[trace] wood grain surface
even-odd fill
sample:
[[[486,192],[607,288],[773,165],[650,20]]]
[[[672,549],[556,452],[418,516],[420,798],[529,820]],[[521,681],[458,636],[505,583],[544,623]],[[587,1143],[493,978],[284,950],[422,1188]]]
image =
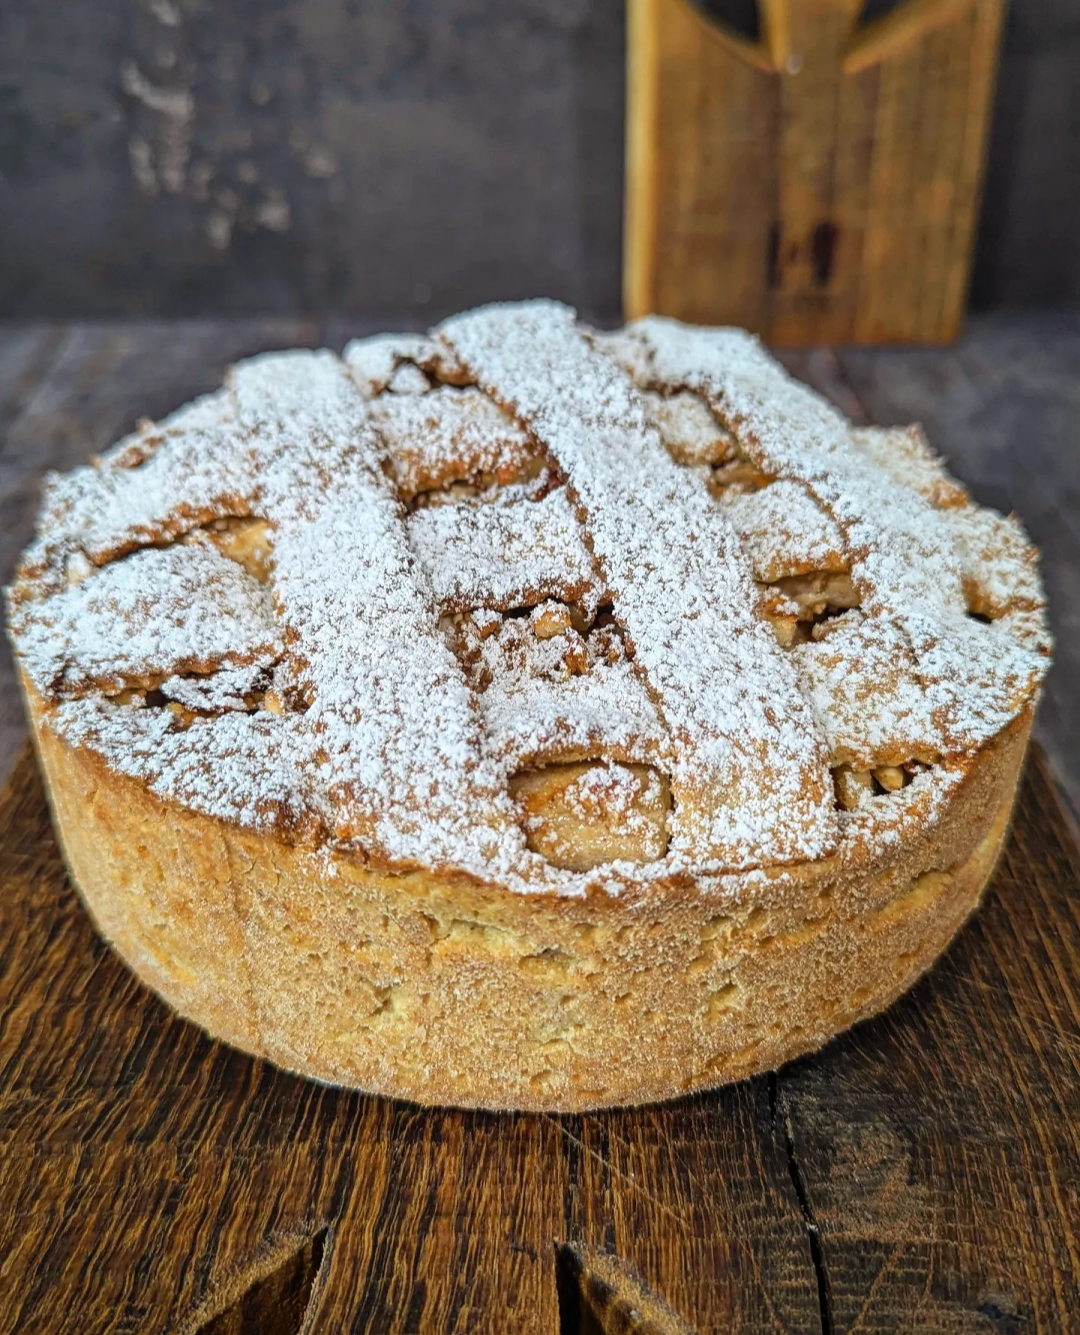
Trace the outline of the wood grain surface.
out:
[[[821,342],[944,342],[956,337],[966,303],[1004,6],[1003,0],[906,0],[871,22],[861,22],[862,0],[761,0],[761,40],[751,41],[685,0],[629,0],[624,306],[627,317],[656,312],[700,323],[742,325],[781,345]]]
[[[34,762],[25,752],[0,800],[0,1332],[27,1335],[176,1332],[180,1335],[329,1335],[344,1332],[580,1334],[584,1332],[943,1332],[972,1335],[1076,1330],[1080,1203],[1080,862],[1037,757],[1023,789],[1014,837],[983,909],[935,970],[889,1012],[776,1075],[663,1106],[561,1117],[426,1110],[306,1083],[210,1041],[143,990],[97,936],[63,872]]]

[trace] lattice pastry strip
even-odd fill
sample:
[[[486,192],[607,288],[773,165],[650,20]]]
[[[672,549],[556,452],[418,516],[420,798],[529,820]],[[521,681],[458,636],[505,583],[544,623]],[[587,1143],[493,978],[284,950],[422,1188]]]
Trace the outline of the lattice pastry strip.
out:
[[[239,712],[194,718],[187,727],[179,727],[175,715],[167,710],[130,708],[96,696],[63,703],[56,710],[56,726],[69,744],[104,748],[111,764],[121,773],[145,782],[152,793],[194,809],[253,829],[286,832],[297,838],[315,838],[320,830],[321,794],[311,786],[310,739],[305,716]]]
[[[1046,669],[1045,656],[1020,648],[999,626],[987,626],[965,618],[944,627],[933,618],[910,612],[904,618],[903,625],[917,662],[919,676],[933,705],[935,717],[944,737],[944,750],[951,753],[970,753],[1010,722],[1033,695]]]
[[[344,349],[343,358],[355,383],[366,397],[375,397],[387,391],[411,394],[426,391],[432,383],[425,375],[426,385],[407,373],[404,377],[398,373],[415,367],[445,383],[460,384],[466,379],[447,345],[439,340],[420,335],[400,334],[384,334],[351,341]]]
[[[541,463],[527,434],[491,400],[475,388],[440,387],[422,395],[386,395],[371,404],[371,419],[382,439],[387,464],[399,493],[404,499],[463,480],[477,478],[497,484],[515,481],[540,469]]]
[[[1038,573],[1038,555],[1015,518],[973,506],[949,510],[945,518],[959,554],[962,578],[969,607],[975,613],[993,619],[1015,609],[1035,610],[1042,607],[1044,601]]]
[[[466,627],[465,658],[479,693],[479,705],[484,719],[487,748],[507,777],[522,767],[598,756],[663,765],[670,763],[670,748],[663,724],[646,689],[632,667],[621,638],[616,630],[594,631],[585,638],[571,626],[549,635],[554,626],[537,627],[546,609],[538,608],[538,617],[497,621],[492,628],[482,616]]]
[[[666,396],[646,391],[643,395],[648,416],[655,426],[666,449],[677,462],[692,466],[717,464],[733,456],[735,445],[732,435],[720,424],[704,402],[697,395],[682,393]]]
[[[493,770],[483,763],[478,715],[459,665],[437,631],[437,612],[417,576],[395,496],[379,465],[379,442],[360,398],[330,354],[292,353],[240,365],[234,375],[239,421],[259,438],[272,461],[266,487],[266,512],[276,528],[274,590],[291,646],[313,701],[306,717],[316,737],[338,837],[363,839],[396,857],[444,864],[463,852],[498,862],[521,845],[509,798]]]
[[[548,597],[581,604],[591,613],[606,597],[581,534],[580,527],[564,488],[558,488],[537,501],[519,500],[514,504],[454,505],[415,511],[407,520],[409,539],[439,604],[446,610],[466,610],[483,607],[505,610],[533,605]]]
[[[97,690],[116,692],[130,686],[157,686],[163,678],[177,674],[214,672],[220,665],[272,664],[284,648],[268,591],[234,562],[224,558],[210,540],[200,535],[187,544],[142,550],[97,570],[89,567],[82,581],[45,602],[13,615],[23,666],[40,694],[74,696]]]
[[[829,778],[813,719],[776,642],[752,615],[753,588],[736,536],[694,478],[670,459],[645,414],[644,403],[617,368],[576,330],[571,310],[539,301],[512,308],[489,308],[447,321],[441,331],[482,386],[528,425],[565,471],[582,512],[589,541],[633,647],[636,665],[648,683],[677,753],[673,765],[673,844],[693,856],[747,866],[758,861],[818,856],[832,846],[836,833]]]
[[[236,426],[226,421],[214,426],[201,426],[172,433],[167,450],[156,446],[141,461],[131,443],[116,456],[47,480],[41,527],[43,536],[27,551],[20,572],[24,579],[42,578],[59,571],[66,556],[80,554],[99,566],[140,547],[168,542],[213,519],[225,516],[245,516],[252,512],[252,497],[257,494],[255,455],[239,437]],[[46,578],[41,589],[51,591],[59,587],[55,579]]]
[[[844,538],[832,518],[800,483],[782,480],[755,491],[745,492],[733,489],[717,498],[719,505],[740,536],[752,566],[755,579],[767,583],[815,571],[841,572],[847,569]]]
[[[932,763],[944,749],[943,735],[918,672],[915,658],[903,632],[887,621],[866,619],[859,612],[850,612],[834,621],[822,639],[794,647],[791,652],[801,681],[825,733],[833,766],[849,765],[858,770],[900,765],[911,759]]]
[[[732,428],[756,464],[773,475],[805,483],[839,523],[853,561],[853,575],[863,590],[863,609],[869,614],[891,611],[901,601],[962,613],[965,609],[949,535],[931,508],[915,493],[898,486],[852,445],[848,423],[826,401],[793,380],[746,332],[731,329],[701,330],[657,317],[647,317],[629,327],[648,348],[653,378],[664,387],[683,386],[701,394]],[[930,578],[929,570],[937,566],[937,579]]]
[[[112,465],[127,469],[138,467],[158,451],[169,439],[194,431],[215,431],[235,420],[231,396],[224,387],[199,397],[156,422],[144,418],[139,421],[134,431],[97,456],[90,458],[91,466]]]
[[[858,451],[870,459],[899,485],[916,492],[935,508],[942,509],[967,506],[970,502],[966,489],[949,474],[943,462],[932,450],[921,428],[917,425],[905,427],[882,428],[876,427],[850,427],[850,439]]]

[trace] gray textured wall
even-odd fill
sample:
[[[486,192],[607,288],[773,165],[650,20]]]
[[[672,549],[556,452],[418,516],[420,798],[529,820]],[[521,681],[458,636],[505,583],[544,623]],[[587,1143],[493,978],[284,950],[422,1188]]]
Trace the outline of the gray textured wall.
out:
[[[624,0],[151,0],[6,0],[0,18],[0,314],[17,315],[330,311],[425,318],[485,298],[544,292],[567,298],[596,318],[618,311],[624,36]],[[983,304],[1036,302],[1080,297],[1080,0],[1013,0],[975,289]]]

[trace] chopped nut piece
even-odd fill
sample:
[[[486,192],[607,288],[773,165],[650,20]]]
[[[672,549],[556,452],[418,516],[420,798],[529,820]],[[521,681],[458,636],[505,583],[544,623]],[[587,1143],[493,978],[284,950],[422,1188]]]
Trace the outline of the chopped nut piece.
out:
[[[502,618],[500,614],[492,609],[482,608],[471,612],[471,621],[482,641],[498,630],[502,623]]]
[[[801,619],[810,620],[821,616],[828,611],[840,611],[855,608],[860,605],[860,597],[851,580],[850,572],[818,571],[807,574],[788,577],[776,581],[770,586],[799,605]]]
[[[69,555],[65,563],[65,581],[68,587],[74,587],[83,582],[89,575],[93,573],[94,567],[82,551],[77,551]]]
[[[779,646],[786,649],[799,642],[799,625],[797,619],[793,617],[785,617],[766,614],[766,618],[773,631]]]
[[[254,578],[264,584],[268,582],[273,570],[273,536],[267,521],[260,518],[227,518],[214,521],[206,530],[207,535],[222,554],[240,565]]]
[[[146,693],[144,689],[133,687],[128,687],[110,696],[113,702],[120,705],[133,705],[137,707],[143,707],[146,703]]]
[[[745,491],[756,491],[768,485],[774,480],[772,476],[761,471],[749,460],[737,458],[713,467],[709,487],[716,495],[733,486]]]
[[[857,771],[848,766],[840,766],[833,772],[837,797],[840,806],[846,810],[854,810],[869,796],[873,794],[873,783],[870,771]]]
[[[530,624],[535,635],[540,639],[548,639],[564,633],[571,628],[572,622],[569,608],[564,604],[552,600],[541,604],[534,608],[530,617]]]
[[[873,775],[882,788],[889,792],[897,791],[904,786],[908,778],[903,768],[895,765],[887,765],[874,768]]]
[[[576,676],[585,675],[589,669],[589,661],[588,650],[585,640],[576,630],[571,629],[566,632],[566,639],[567,643],[564,655],[564,662],[570,674]]]

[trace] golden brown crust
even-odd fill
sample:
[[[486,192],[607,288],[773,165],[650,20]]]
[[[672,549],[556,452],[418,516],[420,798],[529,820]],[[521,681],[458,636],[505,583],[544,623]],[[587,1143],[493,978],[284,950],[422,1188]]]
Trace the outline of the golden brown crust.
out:
[[[881,1007],[930,963],[977,900],[1001,840],[1049,651],[1035,551],[1016,522],[975,506],[918,434],[855,429],[743,334],[646,318],[611,336],[585,329],[558,303],[528,302],[465,313],[427,335],[358,340],[343,353],[284,352],[238,364],[223,387],[48,486],[36,537],[9,597],[9,623],[67,857],[94,917],[142,979],[213,1034],[310,1076],[428,1102],[550,1109],[665,1098],[773,1066]]]
[[[979,900],[1005,835],[1032,717],[1028,710],[979,753],[928,823],[911,820],[889,854],[832,859],[781,872],[730,877],[716,894],[678,878],[617,897],[525,896],[491,885],[421,873],[388,876],[338,851],[291,846],[163,802],[138,782],[117,775],[91,750],[69,746],[52,732],[40,700],[27,690],[36,738],[67,862],[98,927],[136,972],[177,1010],[216,1037],[312,1078],[422,1102],[498,1108],[565,1110],[669,1098],[774,1068],[887,1005],[931,965]]]

